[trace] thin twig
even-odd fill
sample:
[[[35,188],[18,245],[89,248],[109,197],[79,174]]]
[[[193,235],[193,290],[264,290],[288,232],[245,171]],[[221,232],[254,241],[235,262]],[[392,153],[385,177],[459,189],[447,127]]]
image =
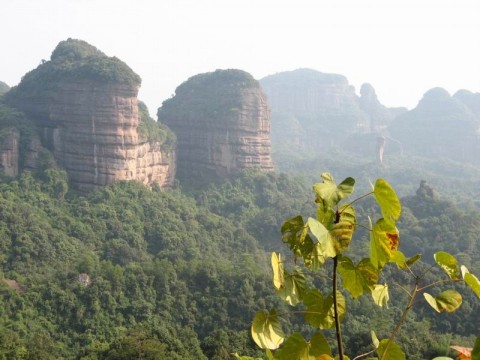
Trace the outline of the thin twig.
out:
[[[333,297],[334,313],[336,332],[337,341],[339,354],[339,360],[344,360],[344,353],[342,336],[338,309],[337,298],[337,273],[338,259],[338,255],[333,258],[334,262],[333,273]]]
[[[460,282],[465,281],[462,279],[448,279],[444,280],[440,280],[430,284],[418,289],[419,292],[431,287],[442,284],[442,283],[455,282]]]
[[[375,352],[378,349],[374,349],[366,353],[359,355],[352,359],[354,360],[367,356]]]

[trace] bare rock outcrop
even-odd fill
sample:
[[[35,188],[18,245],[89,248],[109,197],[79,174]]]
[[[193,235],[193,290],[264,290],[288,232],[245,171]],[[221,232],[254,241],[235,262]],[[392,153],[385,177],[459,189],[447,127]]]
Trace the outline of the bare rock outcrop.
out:
[[[270,114],[266,98],[257,81],[249,74],[240,70],[218,70],[214,72],[194,76],[178,87],[174,97],[164,102],[158,113],[158,119],[169,126],[177,136],[178,146],[177,174],[181,181],[202,178],[206,179],[217,176],[227,176],[249,168],[255,168],[271,172],[274,168],[271,156],[270,127]]]
[[[52,54],[51,60],[42,64],[36,69],[26,75],[18,87],[12,89],[6,96],[9,103],[25,112],[38,127],[42,144],[52,152],[58,165],[66,169],[73,188],[85,192],[118,180],[135,180],[148,185],[156,183],[163,187],[172,184],[175,166],[175,153],[174,144],[165,147],[164,138],[151,139],[148,134],[141,134],[140,125],[139,104],[137,98],[140,79],[128,66],[116,58],[109,58],[92,46],[82,41],[70,39],[59,44]]]
[[[20,135],[19,131],[15,128],[9,128],[7,129],[3,129],[0,138],[0,172],[2,176],[11,177],[16,177],[18,174],[18,167],[20,155],[19,154],[19,145]]]

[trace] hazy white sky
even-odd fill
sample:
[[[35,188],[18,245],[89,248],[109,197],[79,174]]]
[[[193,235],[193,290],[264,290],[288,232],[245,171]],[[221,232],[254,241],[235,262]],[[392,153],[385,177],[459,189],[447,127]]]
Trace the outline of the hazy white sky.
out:
[[[11,86],[16,85],[24,74],[49,57],[57,43],[70,37],[85,40],[110,56],[117,56],[128,64],[143,80],[139,98],[146,102],[152,115],[165,99],[171,96],[178,85],[194,74],[227,68],[238,68],[249,72],[257,79],[278,72],[304,67],[309,67],[320,71],[345,75],[358,91],[362,83],[368,82],[373,85],[381,102],[388,106],[401,106],[414,107],[428,89],[441,85],[451,93],[461,89],[480,92],[480,0],[127,0],[0,0],[0,35],[2,51],[0,55],[0,79]]]

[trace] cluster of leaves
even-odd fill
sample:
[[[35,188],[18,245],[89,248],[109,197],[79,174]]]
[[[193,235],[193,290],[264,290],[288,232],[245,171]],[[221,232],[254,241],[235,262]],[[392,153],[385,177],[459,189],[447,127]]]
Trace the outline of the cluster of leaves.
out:
[[[448,289],[435,297],[423,291],[437,283],[420,287],[419,282],[424,277],[414,273],[412,267],[422,256],[416,255],[408,259],[399,249],[399,234],[396,223],[401,213],[401,204],[391,186],[382,179],[377,180],[371,193],[380,207],[382,217],[373,225],[370,220],[370,256],[356,263],[344,254],[348,249],[357,224],[356,212],[352,205],[357,199],[350,203],[340,205],[340,201],[353,193],[354,179],[349,177],[337,186],[329,173],[323,173],[323,183],[315,184],[316,202],[318,206],[316,219],[310,218],[305,222],[300,215],[285,222],[282,228],[282,238],[292,252],[295,266],[291,271],[287,269],[281,255],[277,253],[272,253],[273,283],[278,295],[290,305],[295,306],[303,302],[304,309],[297,312],[303,313],[305,322],[317,329],[336,328],[338,358],[345,360],[343,340],[340,323],[346,314],[346,301],[342,292],[338,290],[337,275],[341,276],[343,289],[355,299],[366,293],[371,294],[375,303],[380,306],[386,305],[389,299],[389,289],[387,283],[383,284],[379,281],[382,270],[390,262],[396,263],[399,269],[411,273],[415,281],[414,289],[408,293],[410,298],[396,328],[389,337],[380,341],[372,331],[373,349],[363,356],[376,352],[379,359],[405,359],[405,354],[394,341],[394,336],[405,320],[418,293],[423,292],[425,299],[438,312],[452,312],[458,309],[462,302],[462,297],[456,290]],[[259,347],[266,350],[267,359],[308,359],[312,358],[333,359],[331,349],[323,333],[317,332],[309,340],[305,340],[301,333],[296,333],[286,338],[282,329],[280,318],[275,309],[271,309],[268,313],[262,310],[256,314],[251,327],[252,337]],[[324,295],[314,286],[310,288],[305,272],[297,265],[300,258],[308,272],[322,270],[329,259],[333,260],[331,293]],[[446,252],[437,252],[434,259],[452,281],[461,281],[460,270],[454,257]],[[462,279],[480,299],[480,281],[462,265]],[[240,359],[252,359],[247,357],[236,356]]]

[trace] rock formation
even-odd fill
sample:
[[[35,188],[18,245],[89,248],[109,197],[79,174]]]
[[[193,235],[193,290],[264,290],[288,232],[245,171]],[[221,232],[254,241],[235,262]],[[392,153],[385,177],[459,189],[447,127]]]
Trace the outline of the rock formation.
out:
[[[19,145],[20,135],[19,131],[15,128],[8,128],[2,130],[0,141],[0,165],[1,175],[8,177],[16,177],[18,174],[18,167],[20,155],[19,154]]]
[[[238,70],[218,70],[214,72],[197,75],[189,79],[178,87],[174,97],[164,102],[158,112],[158,119],[169,126],[178,138],[178,152],[177,173],[180,180],[186,180],[203,178],[207,179],[213,176],[227,176],[248,168],[256,168],[266,171],[274,170],[271,158],[270,127],[270,115],[266,99],[258,83],[248,73]]]
[[[460,161],[480,163],[477,155],[480,148],[480,139],[479,134],[480,120],[475,113],[475,108],[471,108],[458,99],[462,98],[462,94],[453,97],[445,90],[441,88],[435,88],[428,91],[418,104],[416,108],[396,118],[389,129],[392,136],[402,142],[405,152],[427,157],[442,157]]]
[[[272,142],[275,153],[282,152],[314,156],[333,147],[340,146],[344,148],[359,143],[363,143],[365,139],[373,139],[372,147],[368,149],[368,153],[373,156],[375,151],[376,137],[383,134],[386,127],[394,117],[392,111],[384,106],[379,102],[372,86],[368,84],[362,85],[361,98],[355,94],[355,90],[344,76],[335,74],[328,74],[309,69],[300,69],[264,77],[260,82],[267,95],[269,103],[272,109]],[[352,147],[351,151],[365,150],[365,146],[361,145],[359,149]],[[376,133],[371,136],[358,136],[372,133]],[[352,136],[359,137],[352,142]]]
[[[141,124],[137,97],[140,79],[128,66],[116,58],[109,58],[92,46],[82,41],[69,39],[60,43],[52,54],[51,59],[24,76],[21,83],[5,95],[8,103],[22,110],[32,119],[39,129],[42,144],[52,152],[58,165],[67,170],[73,187],[83,192],[88,191],[117,180],[136,180],[148,185],[156,183],[163,187],[172,184],[175,166],[175,157],[174,144],[166,146],[165,139],[150,139],[148,134],[142,135],[139,128]]]

